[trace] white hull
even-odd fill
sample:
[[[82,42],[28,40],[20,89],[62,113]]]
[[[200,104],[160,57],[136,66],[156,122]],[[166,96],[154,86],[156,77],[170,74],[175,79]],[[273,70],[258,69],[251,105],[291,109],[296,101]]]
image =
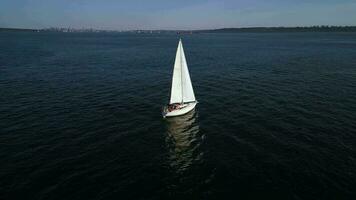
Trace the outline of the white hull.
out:
[[[170,112],[166,109],[168,108],[164,108],[163,113],[162,113],[164,118],[167,117],[171,117],[183,115],[189,112],[194,109],[197,103],[198,102],[191,102],[189,103],[184,103],[183,107],[179,109],[174,110]]]

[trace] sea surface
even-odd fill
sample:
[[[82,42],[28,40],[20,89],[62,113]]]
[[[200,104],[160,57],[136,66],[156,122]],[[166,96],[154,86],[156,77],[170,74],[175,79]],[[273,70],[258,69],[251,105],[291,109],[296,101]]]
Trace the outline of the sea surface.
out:
[[[89,33],[0,32],[0,199],[44,200],[99,199],[286,199],[356,199],[356,33],[270,33],[202,34],[181,35],[171,34]],[[180,36],[182,39],[196,97],[199,102],[195,110],[185,116],[168,119],[162,119],[161,107],[168,102],[175,53]]]

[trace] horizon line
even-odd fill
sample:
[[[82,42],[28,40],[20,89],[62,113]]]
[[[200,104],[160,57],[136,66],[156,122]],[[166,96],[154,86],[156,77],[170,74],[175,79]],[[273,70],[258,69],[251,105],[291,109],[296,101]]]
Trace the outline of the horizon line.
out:
[[[109,29],[95,28],[89,27],[91,28],[85,27],[80,28],[66,27],[56,27],[36,28],[30,28],[10,27],[0,27],[0,29],[4,29],[23,30],[39,30],[58,29],[62,29],[81,30],[85,30],[106,31],[119,31],[123,32],[138,31],[202,31],[211,30],[232,29],[246,29],[267,28],[337,28],[335,27],[341,28],[345,28],[356,27],[356,25],[311,25],[307,26],[256,26],[236,27],[229,27],[211,28],[207,28],[187,29],[169,29],[171,28],[166,29],[162,28],[163,29],[127,29],[123,30],[117,29]]]

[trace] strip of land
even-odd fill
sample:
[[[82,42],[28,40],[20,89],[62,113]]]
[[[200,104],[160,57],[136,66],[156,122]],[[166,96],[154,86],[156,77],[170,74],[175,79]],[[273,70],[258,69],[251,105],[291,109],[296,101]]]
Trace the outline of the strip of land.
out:
[[[194,32],[205,33],[226,33],[247,32],[356,32],[356,26],[312,26],[310,27],[258,27],[238,28],[226,28],[207,30],[202,30],[196,31]]]
[[[24,31],[35,32],[39,30],[35,29],[31,29],[17,28],[1,28],[0,26],[0,32],[9,32],[20,31],[22,32]]]
[[[181,33],[185,34],[202,33],[242,33],[246,32],[257,33],[282,32],[356,32],[356,26],[309,26],[307,27],[258,27],[236,28],[225,28],[217,29],[195,30],[133,30],[127,31],[105,30],[100,30],[89,28],[82,29],[64,28],[55,28],[33,29],[11,28],[0,28],[0,33],[5,31],[10,32],[18,31],[41,32],[121,32],[144,33]]]

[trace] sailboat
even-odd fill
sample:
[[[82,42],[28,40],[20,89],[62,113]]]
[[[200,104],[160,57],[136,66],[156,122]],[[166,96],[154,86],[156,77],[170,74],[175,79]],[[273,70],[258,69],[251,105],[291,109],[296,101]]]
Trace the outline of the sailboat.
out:
[[[192,85],[185,56],[181,38],[178,44],[174,66],[170,98],[169,104],[163,108],[163,117],[172,117],[186,114],[187,113],[194,109],[197,103],[194,93]]]

